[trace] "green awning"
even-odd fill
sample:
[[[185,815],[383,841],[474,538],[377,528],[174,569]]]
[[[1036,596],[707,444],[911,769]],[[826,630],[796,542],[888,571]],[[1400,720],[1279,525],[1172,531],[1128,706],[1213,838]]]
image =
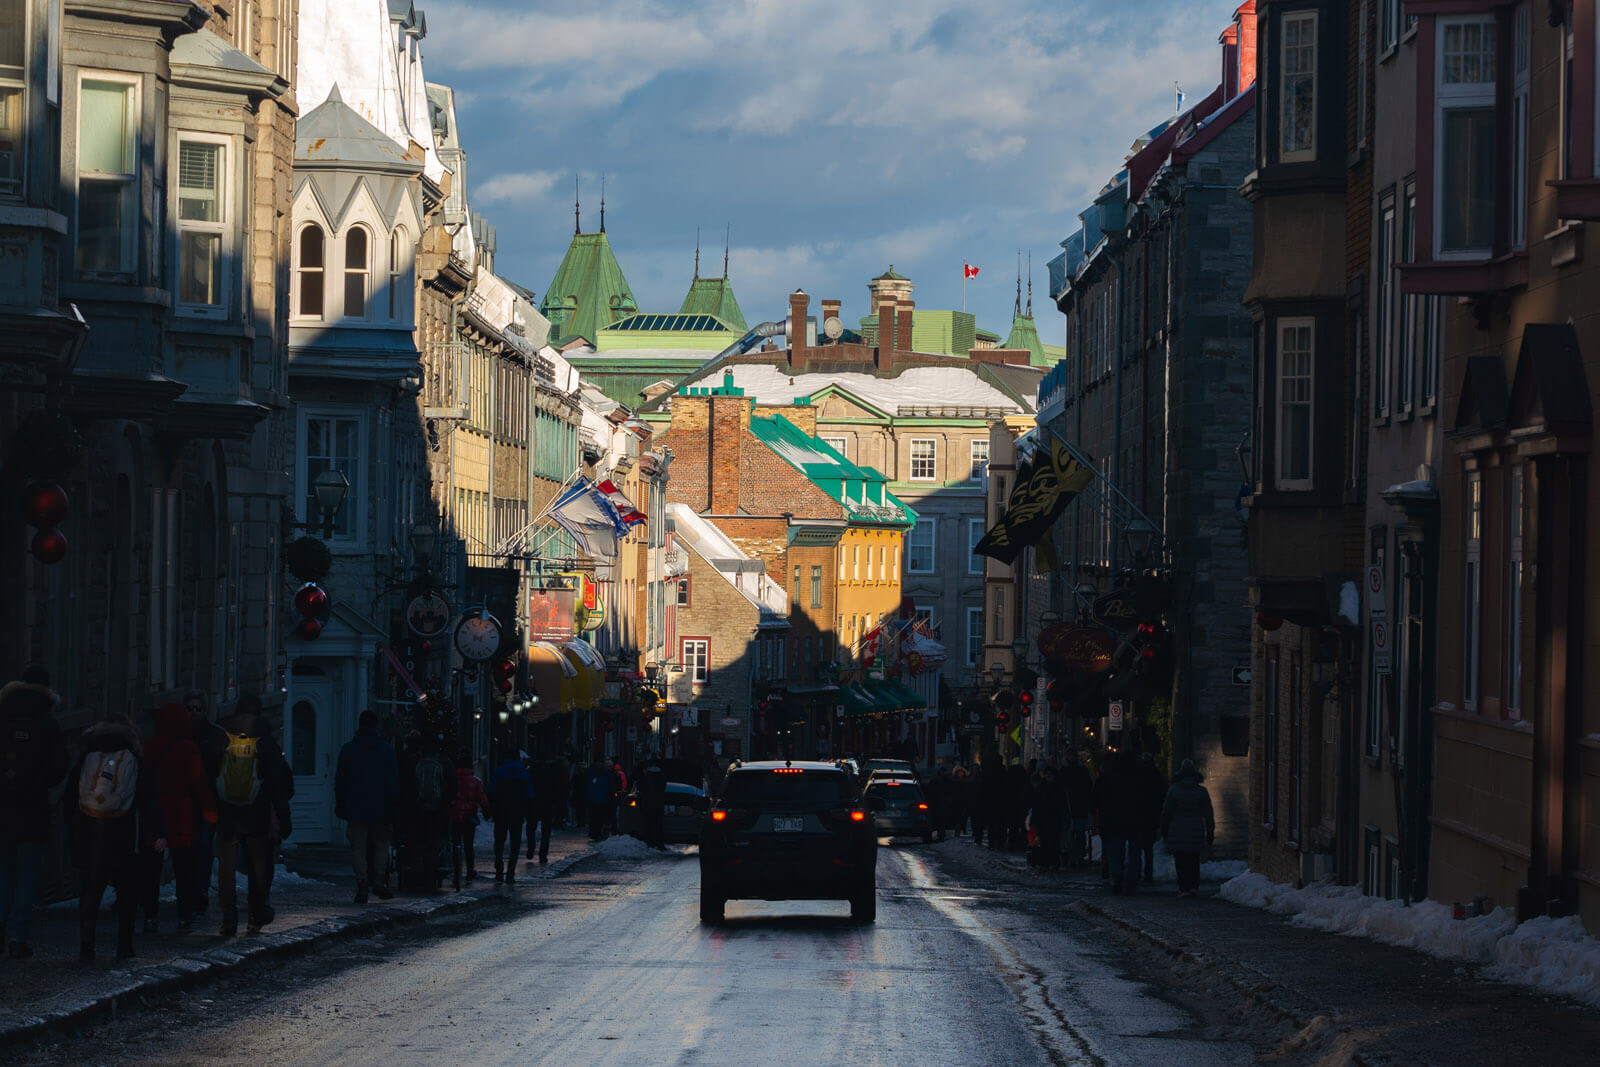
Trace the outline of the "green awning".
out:
[[[896,679],[890,679],[880,684],[880,688],[883,692],[892,696],[899,710],[912,710],[925,709],[927,704],[925,699],[908,686]]]
[[[853,716],[875,714],[883,710],[859,684],[843,685],[840,691],[841,701],[846,716]]]

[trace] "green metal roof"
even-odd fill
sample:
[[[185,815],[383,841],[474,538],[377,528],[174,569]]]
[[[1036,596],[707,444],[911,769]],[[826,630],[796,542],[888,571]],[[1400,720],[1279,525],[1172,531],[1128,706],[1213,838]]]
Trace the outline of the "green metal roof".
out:
[[[540,312],[551,321],[551,343],[560,347],[578,337],[594,344],[601,329],[638,312],[637,303],[604,232],[575,235],[539,306]]]
[[[1031,354],[1031,363],[1038,366],[1043,358],[1043,350],[1034,319],[1028,315],[1016,314],[1013,320],[1010,332],[1001,347],[1007,349],[1027,349]]]
[[[949,310],[927,309],[912,309],[912,349],[916,352],[940,354],[967,357],[974,346],[977,333],[975,316],[970,313]],[[861,332],[866,344],[874,346],[878,344],[877,315],[861,317]]]
[[[895,272],[892,263],[885,272],[873,278],[872,281],[886,280],[905,281],[909,279]]]
[[[615,331],[713,331],[732,332],[729,324],[714,316],[707,314],[663,314],[639,313],[617,321],[604,328]]]
[[[750,427],[753,434],[773,451],[840,503],[853,521],[909,527],[917,521],[916,513],[888,491],[886,477],[872,468],[857,466],[824,442],[810,435],[780,415],[752,417]]]
[[[732,327],[741,335],[749,328],[735,297],[728,278],[696,278],[692,282],[679,310],[681,314],[695,314],[712,316]]]

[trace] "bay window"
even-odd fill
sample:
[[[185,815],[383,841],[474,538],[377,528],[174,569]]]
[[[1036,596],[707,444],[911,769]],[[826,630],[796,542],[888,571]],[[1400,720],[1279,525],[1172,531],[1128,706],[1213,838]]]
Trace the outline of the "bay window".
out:
[[[1395,403],[1397,413],[1404,415],[1410,414],[1416,406],[1417,367],[1417,316],[1419,296],[1397,297],[1399,317],[1398,368]],[[1416,198],[1414,182],[1406,182],[1400,202],[1401,212],[1399,232],[1399,255],[1402,262],[1414,262]],[[1398,292],[1397,272],[1392,265],[1386,272],[1386,277]]]
[[[1437,29],[1439,59],[1436,92],[1436,251],[1440,259],[1488,256],[1493,244],[1495,168],[1495,22],[1492,16],[1440,19]]]
[[[226,187],[225,146],[219,143],[181,139],[178,148],[178,207],[175,223],[178,231],[177,282],[177,301],[181,310],[199,314],[223,311],[224,296],[223,266],[227,216],[225,196]]]
[[[322,518],[312,488],[318,475],[329,470],[342,471],[349,483],[349,489],[334,519],[332,541],[349,543],[359,540],[360,518],[367,492],[363,458],[363,420],[360,414],[304,411],[301,422],[301,460],[299,474],[298,498],[302,503],[302,520],[310,523],[319,534]]]
[[[1314,159],[1315,155],[1317,19],[1316,11],[1286,12],[1281,21],[1281,53],[1278,84],[1280,162],[1292,162]]]
[[[324,311],[325,233],[317,224],[309,224],[302,229],[296,243],[296,264],[295,279],[297,297],[295,312],[298,317],[322,319]]]
[[[1373,389],[1374,416],[1381,421],[1391,415],[1391,384],[1394,374],[1396,337],[1395,324],[1396,294],[1395,275],[1396,253],[1396,207],[1393,192],[1388,192],[1380,196],[1377,249],[1377,306],[1375,310],[1377,327],[1377,357],[1375,361]]]
[[[1312,485],[1312,419],[1314,352],[1314,319],[1307,317],[1279,319],[1277,325],[1276,394],[1277,415],[1276,484],[1279,489],[1310,489]]]
[[[349,230],[345,238],[344,301],[343,315],[348,318],[364,318],[366,314],[366,302],[369,267],[369,238],[365,228],[357,226]]]
[[[135,269],[134,236],[139,205],[137,163],[138,158],[137,87],[133,82],[86,77],[80,84],[77,159],[77,266],[84,273],[130,274]]]
[[[26,75],[26,10],[23,0],[0,0],[0,197],[19,197],[22,192],[22,187],[26,125],[25,121],[27,80]]]

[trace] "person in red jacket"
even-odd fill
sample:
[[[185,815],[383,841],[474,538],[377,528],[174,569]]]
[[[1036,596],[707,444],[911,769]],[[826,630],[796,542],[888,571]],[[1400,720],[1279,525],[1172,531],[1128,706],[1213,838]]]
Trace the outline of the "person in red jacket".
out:
[[[491,811],[488,794],[482,781],[473,771],[471,753],[461,749],[456,758],[456,788],[454,797],[450,803],[450,833],[454,886],[457,891],[461,889],[463,858],[466,866],[466,877],[470,880],[479,877],[475,867],[475,832],[480,811],[484,818],[490,817]]]
[[[193,739],[189,711],[182,703],[168,702],[155,711],[155,731],[144,743],[144,757],[166,830],[167,847],[171,850],[177,895],[178,929],[187,933],[201,908],[198,880],[185,876],[194,869],[196,847],[203,831],[213,832],[218,819],[214,788],[207,775],[201,750]],[[156,933],[163,854],[145,848],[141,893],[146,933]]]

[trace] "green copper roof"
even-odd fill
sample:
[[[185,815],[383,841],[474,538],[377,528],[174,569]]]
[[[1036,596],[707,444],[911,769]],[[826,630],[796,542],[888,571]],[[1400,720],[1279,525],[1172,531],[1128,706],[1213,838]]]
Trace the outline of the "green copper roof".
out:
[[[713,316],[732,327],[741,335],[748,330],[746,321],[736,300],[730,282],[727,278],[704,278],[696,277],[692,282],[679,310],[680,314]]]
[[[891,263],[888,270],[872,279],[874,281],[884,280],[905,281],[909,279],[895,272]]]
[[[577,338],[595,343],[599,329],[637,313],[637,303],[604,232],[575,235],[539,306],[539,311],[551,321],[551,343],[559,347]]]
[[[1038,365],[1043,357],[1043,349],[1034,320],[1031,316],[1019,314],[1014,316],[1010,332],[1001,347],[1005,349],[1027,349],[1031,354],[1031,363]]]
[[[886,477],[872,468],[857,466],[824,442],[808,434],[780,415],[751,417],[750,429],[755,436],[843,506],[852,521],[908,527],[916,523],[916,513],[888,491]]]

